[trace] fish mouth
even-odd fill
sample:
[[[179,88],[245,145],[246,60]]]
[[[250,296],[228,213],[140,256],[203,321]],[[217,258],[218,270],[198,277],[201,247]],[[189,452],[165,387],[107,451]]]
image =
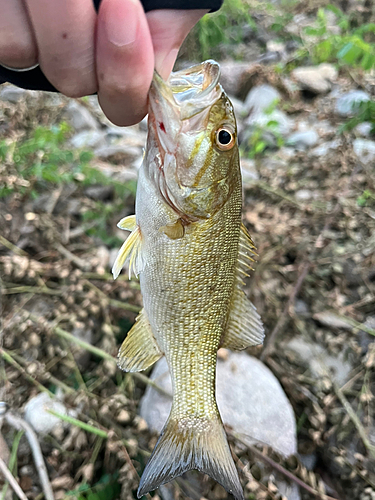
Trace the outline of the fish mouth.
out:
[[[149,97],[150,117],[157,139],[164,152],[174,154],[178,143],[178,134],[184,131],[188,132],[190,123],[193,119],[195,132],[205,127],[205,122],[211,107],[220,97],[222,93],[222,89],[219,83],[220,67],[215,61],[209,60],[198,65],[172,73],[166,82],[155,70],[150,90]]]

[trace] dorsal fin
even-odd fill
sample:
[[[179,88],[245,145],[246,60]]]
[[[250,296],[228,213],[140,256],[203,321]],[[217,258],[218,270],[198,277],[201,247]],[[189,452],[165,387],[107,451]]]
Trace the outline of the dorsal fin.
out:
[[[257,345],[262,343],[264,338],[264,329],[259,315],[256,311],[255,307],[247,298],[241,287],[244,285],[243,277],[249,277],[248,271],[253,269],[251,265],[254,261],[253,256],[257,256],[255,245],[245,226],[241,224],[239,251],[236,281],[232,299],[230,309],[226,330],[221,341],[221,346],[234,350],[241,350],[251,346]]]
[[[141,232],[139,226],[136,225],[135,214],[124,218],[118,223],[118,227],[122,229],[132,231],[131,233],[123,244],[119,251],[112,269],[113,276],[115,280],[120,273],[126,261],[129,260],[129,279],[131,279],[132,271],[136,277],[142,271],[143,263],[141,249],[142,245]]]

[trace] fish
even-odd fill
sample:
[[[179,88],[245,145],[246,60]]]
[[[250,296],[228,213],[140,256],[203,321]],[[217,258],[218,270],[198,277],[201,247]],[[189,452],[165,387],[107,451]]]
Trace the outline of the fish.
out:
[[[212,477],[238,500],[243,500],[243,491],[230,449],[215,398],[217,352],[220,347],[238,350],[263,343],[264,331],[260,316],[243,291],[244,279],[249,275],[256,252],[252,238],[241,221],[242,189],[236,121],[233,106],[219,82],[220,66],[213,60],[175,72],[165,82],[155,71],[149,93],[148,136],[143,162],[139,172],[136,195],[135,214],[120,220],[118,227],[131,232],[121,248],[111,271],[116,279],[126,262],[129,267],[129,275],[139,276],[144,306],[119,350],[118,366],[129,373],[147,369],[165,355],[172,378],[173,396],[171,412],[142,475],[137,493],[138,498],[191,469],[196,469]]]

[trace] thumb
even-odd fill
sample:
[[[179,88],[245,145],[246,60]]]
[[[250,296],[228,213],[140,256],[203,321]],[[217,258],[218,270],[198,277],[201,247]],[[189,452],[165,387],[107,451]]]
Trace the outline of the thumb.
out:
[[[153,44],[155,61],[155,68],[163,78],[167,78],[172,70],[180,47],[189,32],[199,20],[208,10],[199,9],[195,10],[177,10],[167,9],[165,10],[157,10],[149,12],[146,15]]]

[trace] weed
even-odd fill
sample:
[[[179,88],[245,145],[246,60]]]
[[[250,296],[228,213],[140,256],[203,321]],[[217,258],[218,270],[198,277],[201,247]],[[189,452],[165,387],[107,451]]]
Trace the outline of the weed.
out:
[[[250,14],[250,8],[248,4],[242,0],[227,0],[219,11],[209,16],[204,16],[199,22],[192,33],[192,37],[196,38],[199,42],[197,58],[203,60],[209,58],[215,58],[220,56],[219,45],[236,45],[240,43],[244,40],[246,31],[249,27],[256,31],[256,25]]]
[[[301,52],[300,57],[309,54],[316,65],[323,62],[332,62],[337,63],[341,66],[359,67],[366,71],[373,69],[375,66],[375,23],[365,24],[357,28],[352,27],[349,17],[345,14],[337,7],[329,4],[325,9],[318,9],[316,24],[314,27],[308,27],[304,29],[305,34],[313,37],[317,37],[319,41],[308,42],[305,48]],[[337,25],[341,31],[339,34],[334,33],[329,29],[328,24],[327,12],[334,12],[337,19]]]
[[[375,192],[368,190],[364,190],[362,194],[357,198],[357,202],[358,206],[362,207],[375,204]]]
[[[339,128],[339,132],[349,131],[356,127],[359,123],[368,122],[372,125],[371,134],[375,134],[375,102],[370,100],[368,101],[363,101],[359,103],[356,103],[354,111],[355,115]]]

